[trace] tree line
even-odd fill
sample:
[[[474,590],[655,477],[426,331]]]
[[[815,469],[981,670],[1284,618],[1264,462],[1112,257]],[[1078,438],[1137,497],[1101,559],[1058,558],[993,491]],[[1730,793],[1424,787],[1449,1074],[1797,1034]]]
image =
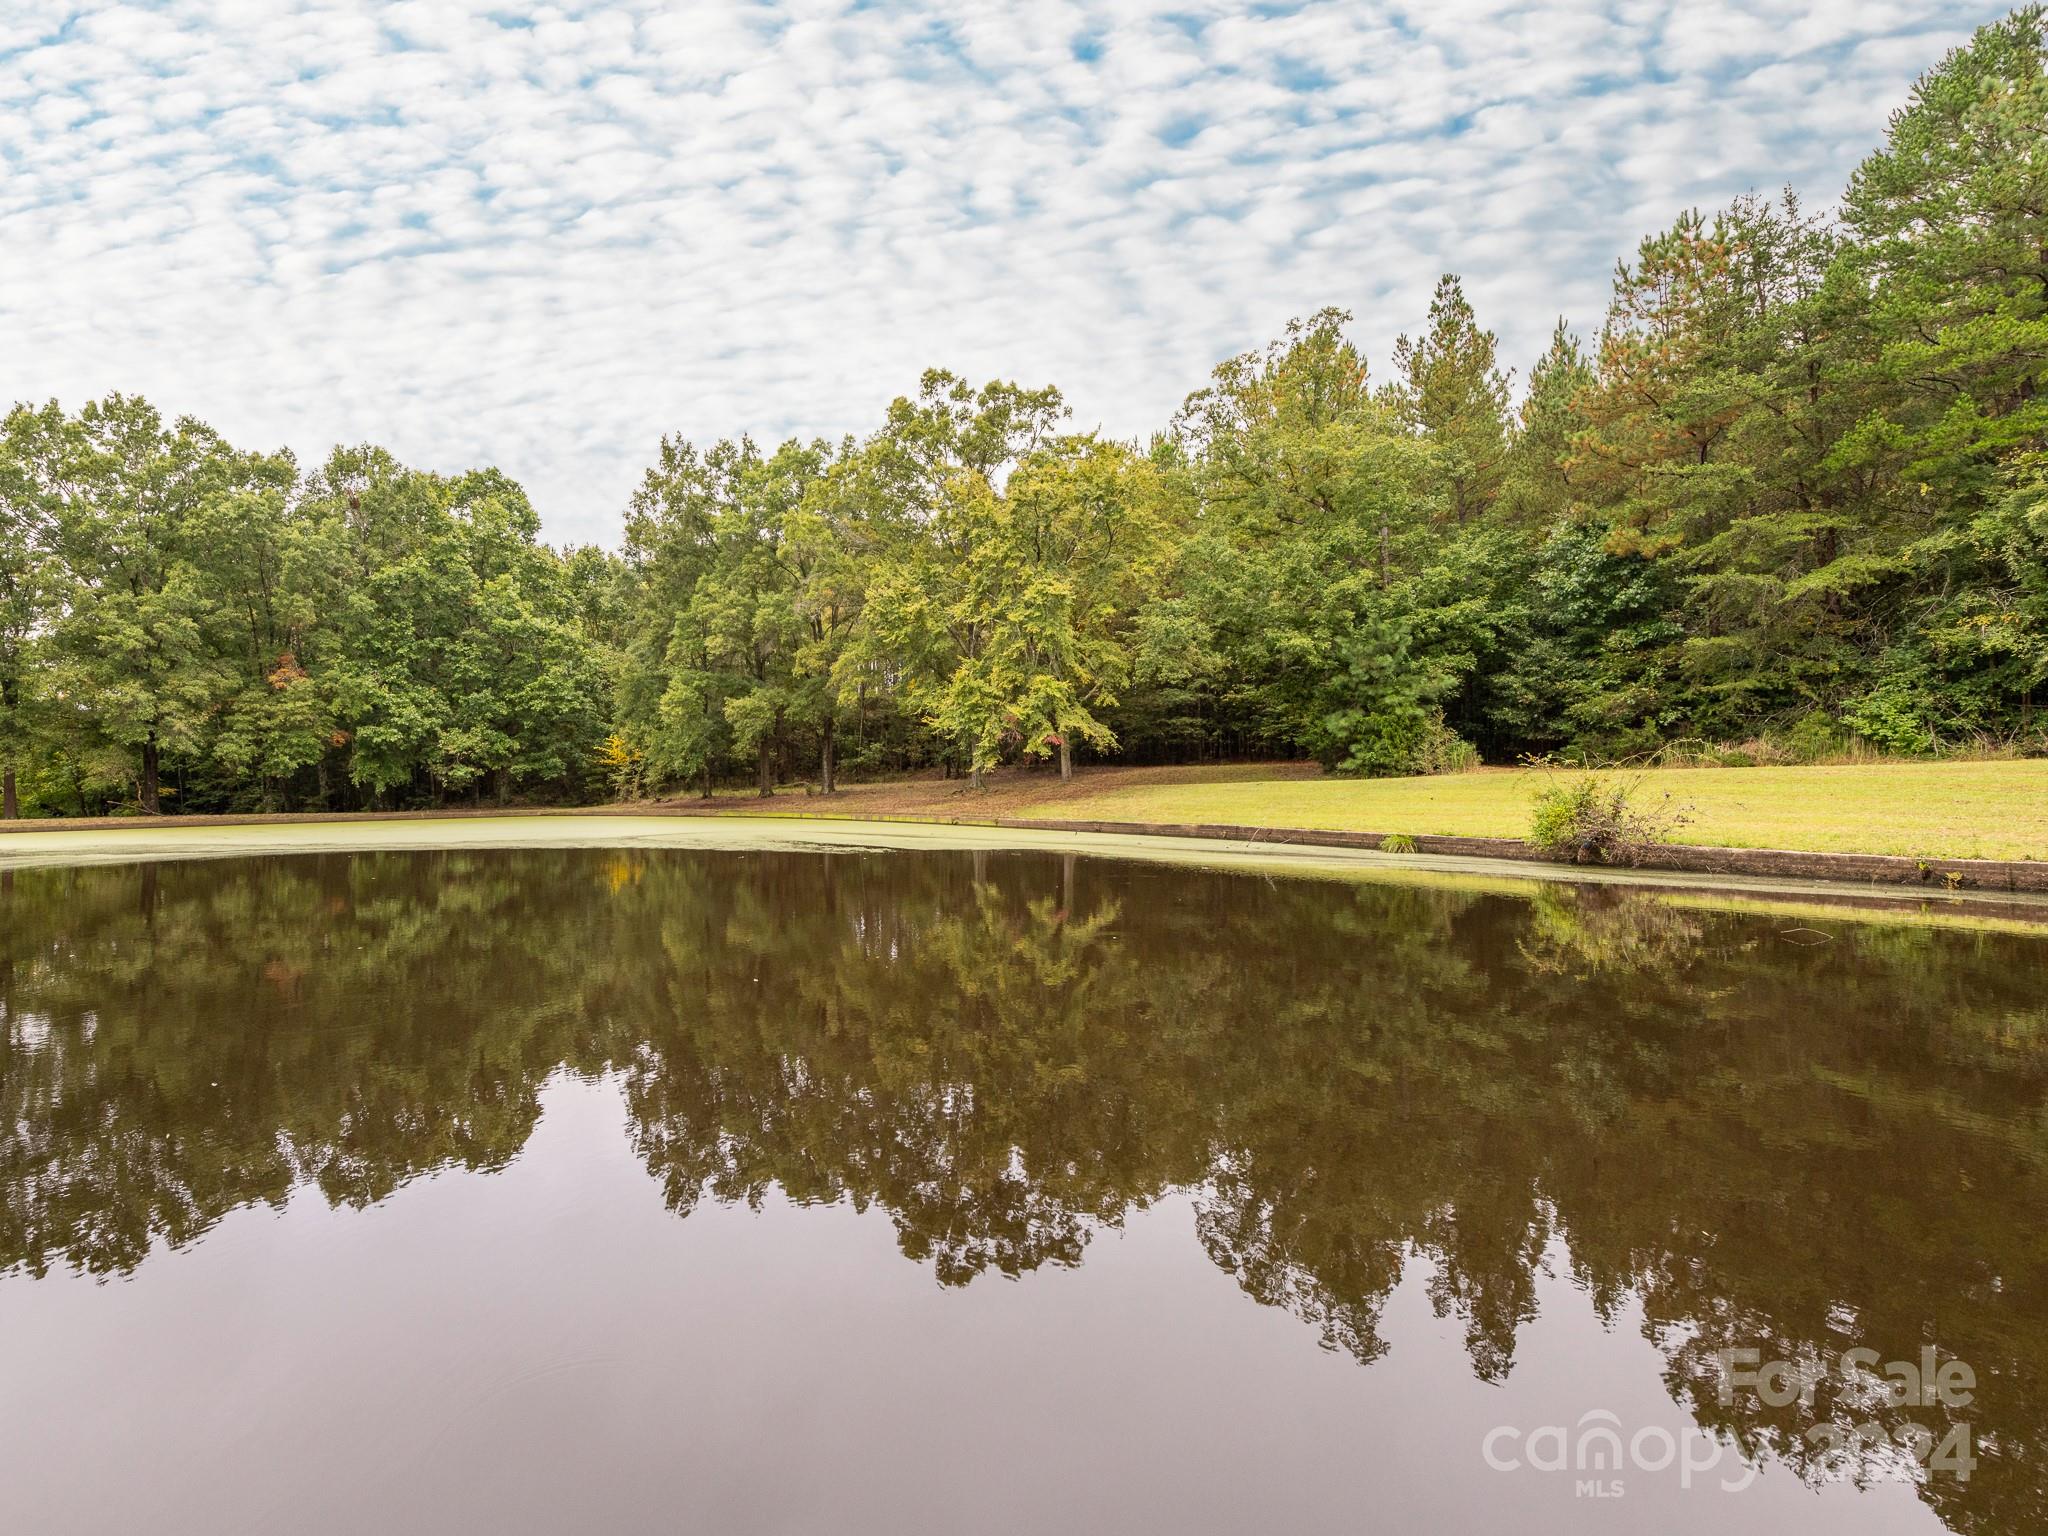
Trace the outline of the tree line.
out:
[[[2033,709],[2048,663],[2048,174],[2036,148],[2048,123],[2042,12],[2032,5],[1985,29],[1922,78],[1829,217],[1785,195],[1682,216],[1618,264],[1606,320],[1589,344],[1562,322],[1518,391],[1454,275],[1375,381],[1340,309],[1296,320],[1274,344],[1224,362],[1149,441],[1078,430],[1059,391],[929,372],[869,435],[779,445],[666,438],[627,507],[622,549],[548,549],[521,487],[493,468],[450,477],[407,467],[377,447],[340,448],[312,472],[119,394],[82,408],[15,406],[0,429],[0,756],[7,812],[394,806],[472,798],[633,796],[749,775],[761,786],[939,765],[975,780],[998,763],[1308,754],[1345,773],[1418,773],[1553,751],[1616,760],[1670,748],[1808,759],[1861,744],[1897,754],[2048,746]]]

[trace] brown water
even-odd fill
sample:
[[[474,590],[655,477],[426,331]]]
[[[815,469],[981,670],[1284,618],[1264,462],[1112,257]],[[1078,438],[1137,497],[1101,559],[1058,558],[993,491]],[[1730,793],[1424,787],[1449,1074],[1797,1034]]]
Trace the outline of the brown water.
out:
[[[1691,910],[1637,894],[1558,887],[1532,899],[1408,886],[1299,881],[1034,855],[542,851],[289,857],[0,874],[0,1526],[10,1531],[1206,1532],[2039,1530],[2048,1525],[2048,1000],[2048,940]],[[1861,1346],[1872,1361],[1961,1362],[1974,1388],[1899,1404],[1836,1373],[1787,1404],[1728,1382],[1722,1350],[1824,1365]]]

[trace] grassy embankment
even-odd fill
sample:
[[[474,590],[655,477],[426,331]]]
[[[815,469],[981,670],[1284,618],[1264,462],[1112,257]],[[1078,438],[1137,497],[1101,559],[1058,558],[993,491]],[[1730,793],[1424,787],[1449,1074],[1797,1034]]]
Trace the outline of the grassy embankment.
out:
[[[1428,778],[1356,780],[1323,776],[1313,764],[1273,763],[1194,767],[1083,769],[1064,787],[1050,771],[1003,771],[982,792],[933,776],[847,786],[827,800],[787,787],[769,800],[738,790],[724,791],[710,804],[691,796],[642,806],[595,808],[627,813],[666,810],[967,822],[1009,818],[1163,824],[1201,822],[1275,828],[1516,838],[1528,833],[1533,795],[1547,778],[1541,769],[1492,769]],[[1671,839],[1678,843],[1931,858],[2048,859],[2048,759],[1933,762],[1874,762],[1800,767],[1670,768],[1602,774],[1635,784],[1639,801],[1683,804],[1693,817]],[[194,828],[212,822],[283,824],[355,818],[264,816],[28,820],[0,823],[0,832],[84,832],[90,829]],[[457,819],[502,816],[504,812],[411,813]],[[573,807],[540,814],[578,815]]]
[[[1200,768],[1092,769],[1063,787],[1050,772],[1005,773],[978,795],[957,781],[922,779],[850,786],[828,800],[783,793],[766,802],[743,796],[719,797],[718,810],[975,821],[1007,817],[1158,823],[1196,822],[1383,833],[1518,837],[1528,832],[1532,796],[1546,778],[1542,769],[1493,769],[1427,778],[1356,780],[1322,776],[1312,765],[1274,764]],[[1670,768],[1601,775],[1638,784],[1637,800],[1655,804],[1668,795],[1693,817],[1671,837],[1679,843],[1937,858],[2048,859],[2048,760],[1987,760],[1738,768]]]

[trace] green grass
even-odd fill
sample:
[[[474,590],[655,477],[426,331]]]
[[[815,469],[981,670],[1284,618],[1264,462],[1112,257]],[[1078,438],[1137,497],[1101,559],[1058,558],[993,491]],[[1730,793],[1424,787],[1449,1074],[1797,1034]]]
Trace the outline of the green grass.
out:
[[[1694,816],[1673,841],[1741,847],[1959,858],[2048,859],[2048,759],[1958,762],[1892,762],[1833,766],[1663,769],[1603,774],[1602,779],[1640,780],[1637,799],[1654,804],[1667,794]],[[1068,799],[1043,814],[1077,819],[1218,823],[1388,833],[1520,837],[1529,829],[1532,796],[1546,777],[1542,770],[1495,769],[1438,777],[1376,780],[1308,779],[1131,786]]]

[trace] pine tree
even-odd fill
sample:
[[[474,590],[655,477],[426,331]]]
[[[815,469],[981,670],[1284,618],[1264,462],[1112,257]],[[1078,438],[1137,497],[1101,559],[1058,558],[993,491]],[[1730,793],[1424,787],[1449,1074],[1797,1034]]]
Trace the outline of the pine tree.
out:
[[[1450,521],[1460,528],[1492,507],[1506,470],[1511,415],[1509,381],[1497,366],[1495,335],[1480,328],[1457,275],[1446,274],[1439,281],[1430,305],[1428,331],[1417,341],[1402,335],[1395,344],[1393,400],[1403,422],[1430,442],[1438,454],[1435,477]]]

